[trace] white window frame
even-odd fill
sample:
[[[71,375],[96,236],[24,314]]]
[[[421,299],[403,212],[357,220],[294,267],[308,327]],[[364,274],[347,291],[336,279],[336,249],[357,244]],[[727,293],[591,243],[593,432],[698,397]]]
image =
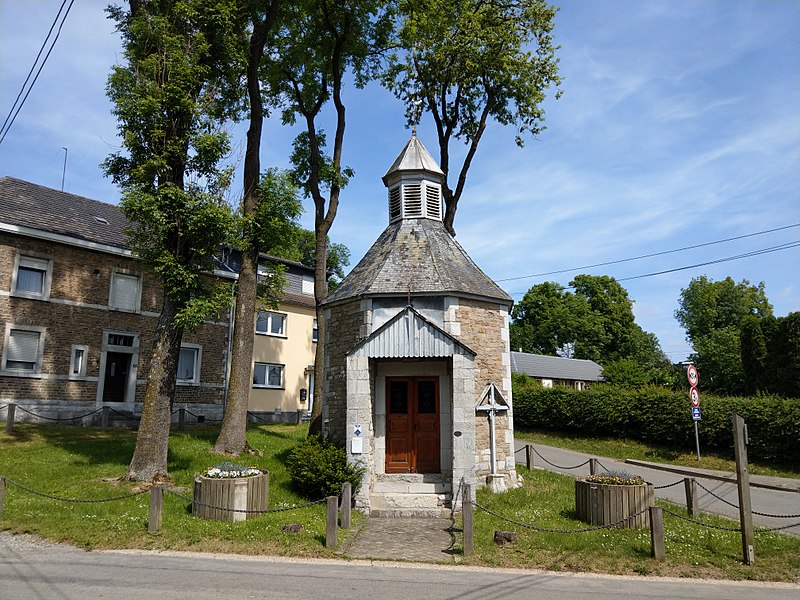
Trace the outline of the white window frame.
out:
[[[71,348],[69,374],[69,379],[82,379],[86,378],[89,345],[85,345],[73,344]],[[82,356],[80,360],[78,360],[78,355]]]
[[[31,253],[18,252],[16,255],[12,275],[11,294],[14,296],[42,300],[47,300],[50,298],[52,278],[53,264],[52,258]],[[19,271],[20,267],[27,267],[36,268],[45,272],[42,284],[42,292],[34,292],[17,289]]]
[[[314,295],[314,278],[308,275],[303,274],[301,277],[301,293],[305,295]]]
[[[255,362],[253,366],[253,388],[268,389],[285,389],[284,381],[285,373],[285,365],[272,363]],[[280,369],[280,381],[279,385],[272,385],[268,383],[270,367],[274,367]],[[264,368],[264,384],[256,383],[256,371],[263,366]]]
[[[195,356],[194,367],[192,377],[189,379],[181,379],[178,373],[176,373],[176,385],[199,385],[202,359],[202,346],[198,344],[188,343],[181,343],[181,350],[194,350]],[[180,366],[180,356],[177,364]]]
[[[112,272],[108,304],[109,308],[113,310],[138,313],[140,311],[142,288],[142,278],[141,274],[133,272],[123,269],[115,268]],[[133,308],[118,306],[115,303],[115,291],[120,277],[136,278],[137,282],[137,286],[136,295]]]
[[[259,335],[265,335],[275,337],[286,338],[287,336],[286,330],[287,330],[288,315],[284,313],[280,313],[273,311],[258,311],[256,315],[255,329],[255,333]],[[272,332],[273,318],[275,315],[282,318],[282,326],[280,334]],[[259,318],[262,314],[267,315],[266,322],[266,330],[259,330],[258,327]]]
[[[18,325],[10,323],[6,324],[2,356],[0,364],[0,370],[5,375],[25,377],[38,377],[41,373],[46,327],[25,325]],[[9,361],[9,343],[12,331],[21,331],[38,333],[39,337],[36,360],[35,360],[33,369],[6,368]]]

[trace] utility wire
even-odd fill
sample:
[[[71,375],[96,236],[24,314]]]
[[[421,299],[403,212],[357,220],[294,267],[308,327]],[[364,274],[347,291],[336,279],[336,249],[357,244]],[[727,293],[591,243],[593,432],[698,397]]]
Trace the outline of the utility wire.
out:
[[[0,130],[0,143],[2,143],[28,97],[51,53],[60,35],[62,27],[72,7],[74,0],[70,0],[69,5],[61,16],[67,0],[63,0],[58,12],[42,45],[24,83],[7,116]],[[50,38],[57,23],[58,23],[58,29],[43,60],[42,61],[31,82],[31,76]]]
[[[717,244],[766,234],[793,228],[800,227],[800,223],[794,224],[723,239],[715,241],[692,245],[680,248],[626,258],[567,269],[563,269],[541,273],[495,280],[496,282],[513,281],[536,277],[551,275],[616,264],[649,258]]]
[[[704,262],[674,268],[645,274],[615,279],[619,282],[645,278],[686,270],[694,268],[736,260],[784,250],[793,248],[800,247],[800,241],[794,241],[741,254]],[[526,291],[511,292],[511,295],[525,295]],[[574,289],[574,286],[568,286],[564,289]]]

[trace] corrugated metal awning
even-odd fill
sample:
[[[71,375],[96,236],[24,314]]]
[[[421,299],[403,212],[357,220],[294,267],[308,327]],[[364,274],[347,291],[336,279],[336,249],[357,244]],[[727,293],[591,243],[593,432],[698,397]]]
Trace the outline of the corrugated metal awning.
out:
[[[371,358],[437,358],[450,357],[456,354],[466,354],[474,356],[475,352],[425,318],[412,307],[408,306],[372,334],[352,351],[349,355],[358,356],[367,356]]]

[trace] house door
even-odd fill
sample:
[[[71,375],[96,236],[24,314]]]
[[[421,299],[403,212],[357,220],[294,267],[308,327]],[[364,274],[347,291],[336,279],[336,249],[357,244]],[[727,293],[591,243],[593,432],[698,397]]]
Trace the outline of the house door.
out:
[[[439,382],[438,377],[387,377],[387,400],[386,473],[440,473]]]
[[[106,355],[105,375],[103,385],[103,402],[125,402],[125,395],[128,384],[128,376],[130,369],[132,355],[129,353],[109,352]]]

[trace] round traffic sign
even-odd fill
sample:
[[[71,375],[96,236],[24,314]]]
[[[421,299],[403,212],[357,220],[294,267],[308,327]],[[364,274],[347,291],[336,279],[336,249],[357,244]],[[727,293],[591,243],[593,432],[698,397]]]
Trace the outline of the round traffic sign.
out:
[[[687,372],[687,377],[690,384],[693,387],[697,386],[699,380],[698,375],[697,368],[693,365],[689,365]]]
[[[699,407],[700,402],[699,399],[699,393],[696,387],[692,387],[689,394],[692,406],[695,407]]]

